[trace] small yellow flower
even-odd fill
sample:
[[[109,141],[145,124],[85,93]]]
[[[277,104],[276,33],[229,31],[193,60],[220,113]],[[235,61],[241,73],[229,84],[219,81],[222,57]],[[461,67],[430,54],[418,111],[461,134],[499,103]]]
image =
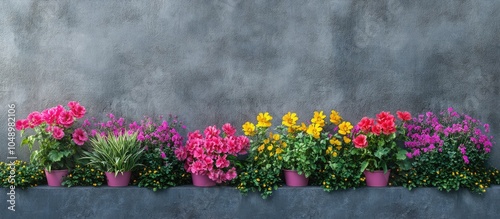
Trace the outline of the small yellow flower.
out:
[[[287,143],[286,142],[282,142],[281,145],[284,149],[285,148],[287,147]]]
[[[289,112],[283,116],[282,119],[282,124],[287,127],[293,127],[296,123],[298,119],[296,113]]]
[[[338,156],[337,152],[333,152],[332,155],[333,157],[337,157]]]
[[[276,150],[276,154],[280,154],[284,151],[280,148],[277,148]]]
[[[258,121],[257,127],[270,127],[272,125],[271,120],[274,118],[267,112],[263,113],[259,113],[257,117],[257,121]]]
[[[250,122],[247,122],[243,124],[242,127],[243,130],[245,135],[247,136],[251,136],[255,135],[255,126],[254,124]]]
[[[311,119],[311,123],[316,124],[321,127],[325,126],[325,124],[324,120],[326,117],[327,116],[323,114],[323,111],[315,111],[314,114],[313,118]]]
[[[263,140],[263,143],[266,144],[270,143],[270,139],[268,138],[267,138]]]
[[[260,153],[264,150],[265,146],[264,144],[260,145],[258,148],[258,152]]]
[[[259,182],[260,182],[260,178],[257,178],[256,181]]]
[[[267,148],[267,150],[271,151],[273,149],[273,145],[269,145]]]
[[[269,155],[270,156],[272,157],[274,154],[273,152],[270,152]]]
[[[345,136],[343,136],[343,139],[346,144],[350,143],[351,141],[351,139],[349,137]]]
[[[299,126],[298,130],[303,131],[307,131],[307,127],[305,123],[301,123],[300,128]]]
[[[332,110],[330,116],[330,122],[331,122],[336,125],[337,125],[341,122],[342,118],[339,114],[339,113],[334,110]]]
[[[273,140],[276,141],[280,140],[280,135],[278,134],[274,134],[273,136]]]
[[[307,130],[307,133],[317,139],[319,138],[322,130],[323,130],[322,127],[318,124],[314,124],[314,123],[310,125],[309,126]]]
[[[331,145],[335,145],[339,146],[343,143],[336,138],[333,138],[329,140],[329,141]]]
[[[338,133],[342,135],[345,135],[351,133],[351,129],[353,128],[352,124],[349,122],[343,121],[345,122],[343,122],[338,126],[339,128]]]

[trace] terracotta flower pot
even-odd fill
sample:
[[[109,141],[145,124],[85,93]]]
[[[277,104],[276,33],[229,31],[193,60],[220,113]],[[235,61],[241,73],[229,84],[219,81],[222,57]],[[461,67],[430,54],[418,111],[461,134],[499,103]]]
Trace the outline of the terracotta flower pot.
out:
[[[60,187],[62,182],[64,179],[68,174],[68,170],[66,169],[62,170],[51,170],[50,172],[47,170],[45,170],[46,177],[48,184],[48,186],[56,187]]]
[[[390,172],[390,168],[385,174],[383,170],[370,171],[366,170],[365,169],[364,174],[366,178],[366,182],[367,186],[372,187],[383,187],[387,186],[389,180]]]
[[[284,171],[285,181],[286,185],[289,186],[294,187],[298,187],[307,186],[308,184],[309,179],[304,176],[306,175],[302,174],[300,175],[294,170],[282,170]]]

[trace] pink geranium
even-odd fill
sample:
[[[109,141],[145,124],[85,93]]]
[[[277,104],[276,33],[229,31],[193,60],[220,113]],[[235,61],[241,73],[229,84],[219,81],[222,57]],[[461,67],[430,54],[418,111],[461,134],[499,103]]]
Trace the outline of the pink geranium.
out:
[[[85,107],[81,106],[78,102],[74,101],[72,101],[68,103],[68,105],[72,114],[75,118],[81,118],[85,115],[86,111]]]
[[[222,129],[222,133],[216,126],[208,126],[201,135],[199,130],[197,130],[188,134],[188,139],[185,146],[177,148],[174,152],[178,160],[185,162],[185,168],[187,172],[199,175],[206,175],[211,179],[218,183],[221,183],[236,178],[237,176],[235,167],[232,167],[229,157],[236,157],[237,155],[246,153],[250,146],[249,139],[244,136],[236,136],[236,131],[229,123],[225,123]]]
[[[65,127],[69,127],[74,123],[75,119],[71,111],[64,111],[60,113],[57,121],[59,125],[61,125]]]
[[[52,135],[55,139],[59,140],[63,138],[64,136],[64,132],[62,128],[55,126],[50,129],[52,133]]]
[[[68,102],[69,110],[60,105],[42,110],[41,112],[37,111],[31,112],[26,119],[21,119],[17,121],[15,126],[17,130],[33,129],[35,133],[33,137],[26,137],[22,143],[32,146],[37,143],[40,147],[36,150],[43,151],[42,156],[35,159],[40,159],[35,162],[42,162],[45,168],[49,170],[53,168],[58,169],[63,169],[68,168],[73,161],[75,155],[79,149],[77,145],[82,145],[88,140],[86,131],[77,127],[76,131],[73,127],[78,118],[84,117],[85,112],[84,107],[75,102]],[[44,155],[55,153],[63,154],[63,157]],[[76,110],[76,114],[71,110]]]
[[[72,136],[73,138],[73,140],[77,145],[82,146],[88,139],[87,133],[83,130],[83,129],[79,128],[75,130]]]

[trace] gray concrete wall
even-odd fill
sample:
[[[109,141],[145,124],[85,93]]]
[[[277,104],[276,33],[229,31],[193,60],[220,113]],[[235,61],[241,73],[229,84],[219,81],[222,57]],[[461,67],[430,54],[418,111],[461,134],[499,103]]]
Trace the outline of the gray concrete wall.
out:
[[[356,122],[364,115],[372,115],[381,110],[409,110],[415,113],[427,110],[439,110],[452,106],[462,112],[466,112],[490,124],[494,135],[500,136],[499,90],[500,56],[500,1],[488,0],[442,0],[420,0],[356,1],[352,0],[276,1],[263,0],[177,1],[94,0],[74,1],[5,0],[0,2],[0,103],[1,133],[6,133],[7,103],[17,103],[17,118],[23,118],[30,112],[77,99],[87,108],[90,116],[100,117],[109,112],[137,119],[143,115],[178,114],[190,130],[201,129],[208,125],[231,122],[239,126],[247,120],[254,120],[258,111],[270,111],[277,122],[286,111],[297,111],[304,121],[309,119],[313,110],[337,109],[345,118]],[[492,163],[500,167],[500,151],[494,148]],[[6,134],[0,134],[0,142],[7,142]],[[18,149],[18,153],[26,155],[26,149]],[[1,146],[0,151],[3,156],[7,149]]]
[[[365,188],[327,193],[318,187],[281,187],[268,199],[263,201],[257,193],[252,193],[247,196],[242,196],[237,189],[227,187],[205,188],[195,188],[191,186],[181,186],[158,192],[154,192],[148,189],[135,187],[119,188],[103,187],[99,188],[87,187],[59,188],[43,186],[26,190],[16,190],[16,212],[7,211],[2,214],[2,218],[35,218],[39,219],[68,218],[138,218],[142,219],[157,218],[313,218],[432,218],[467,218],[496,219],[500,213],[498,206],[500,199],[500,186],[489,188],[488,192],[482,195],[474,195],[465,189],[457,192],[441,192],[434,188],[420,188],[410,191],[401,187],[375,188]],[[7,189],[0,189],[3,194],[8,193]],[[0,206],[6,209],[8,202]]]

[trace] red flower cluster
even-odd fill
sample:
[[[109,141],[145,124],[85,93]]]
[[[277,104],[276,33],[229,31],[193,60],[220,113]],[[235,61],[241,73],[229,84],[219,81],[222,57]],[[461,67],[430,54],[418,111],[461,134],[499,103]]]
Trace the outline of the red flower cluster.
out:
[[[231,164],[227,156],[236,156],[239,154],[245,154],[249,148],[249,139],[244,136],[235,136],[236,130],[229,123],[225,123],[222,128],[224,134],[221,138],[221,131],[215,126],[208,126],[204,131],[203,135],[197,130],[188,134],[188,139],[185,147],[180,147],[174,151],[179,161],[185,161],[185,168],[187,172],[199,175],[208,175],[209,178],[219,183],[234,179],[237,175],[235,167],[231,167]]]
[[[372,134],[377,136],[381,134],[390,135],[396,132],[396,120],[394,116],[389,112],[383,111],[376,115],[376,120],[368,117],[363,117],[357,125],[361,133],[361,134],[356,137],[353,141],[356,148],[363,148],[368,146],[367,138],[366,134]],[[397,117],[403,121],[407,121],[411,120],[411,113],[404,111],[406,112],[397,111]]]

